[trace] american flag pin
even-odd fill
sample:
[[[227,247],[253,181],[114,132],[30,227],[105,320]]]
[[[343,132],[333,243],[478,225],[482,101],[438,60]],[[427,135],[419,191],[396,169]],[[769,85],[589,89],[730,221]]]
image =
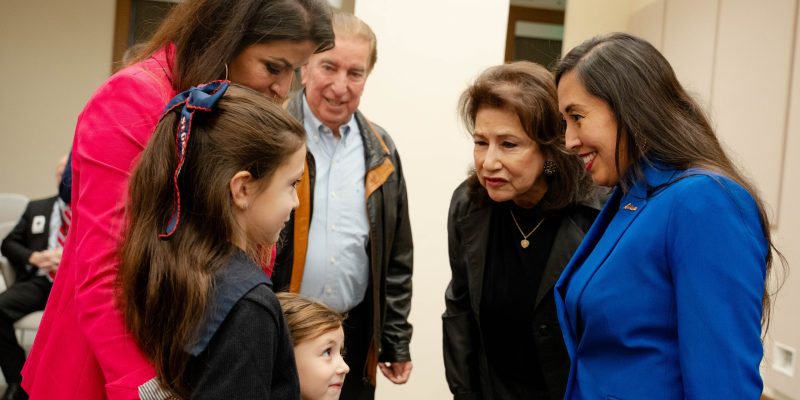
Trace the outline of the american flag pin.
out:
[[[639,208],[635,206],[631,203],[629,203],[623,207],[626,210],[633,211],[635,211]]]

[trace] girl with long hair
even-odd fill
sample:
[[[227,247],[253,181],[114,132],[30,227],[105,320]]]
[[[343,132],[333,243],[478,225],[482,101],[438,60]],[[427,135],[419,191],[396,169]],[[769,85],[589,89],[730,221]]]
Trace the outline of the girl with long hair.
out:
[[[303,127],[279,106],[255,91],[225,82],[216,82],[183,92],[172,101],[131,176],[127,206],[127,227],[123,233],[118,280],[120,305],[127,325],[142,351],[155,366],[160,386],[181,398],[250,398],[297,399],[299,390],[289,332],[268,278],[259,267],[262,247],[273,245],[290,213],[298,203],[295,186],[304,171],[305,139]]]

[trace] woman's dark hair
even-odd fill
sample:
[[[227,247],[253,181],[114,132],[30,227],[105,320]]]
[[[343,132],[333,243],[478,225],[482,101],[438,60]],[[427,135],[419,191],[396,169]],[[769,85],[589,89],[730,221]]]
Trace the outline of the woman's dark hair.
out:
[[[201,83],[224,78],[225,68],[241,51],[253,44],[282,40],[295,42],[310,41],[317,44],[317,53],[333,48],[334,42],[330,8],[324,0],[187,0],[174,7],[152,37],[133,59],[132,63],[144,60],[164,46],[173,43],[177,49],[174,64],[168,67],[172,70],[172,86],[178,93]]]
[[[175,135],[178,116],[176,112],[170,112],[162,118],[136,166],[130,181],[126,217],[127,224],[123,237],[118,278],[118,300],[126,323],[143,352],[154,363],[158,377],[163,386],[184,398],[189,392],[182,379],[189,357],[185,346],[193,342],[207,310],[216,272],[223,268],[235,250],[232,240],[243,233],[236,223],[229,182],[238,171],[248,171],[257,180],[259,190],[265,190],[276,169],[289,157],[305,145],[304,128],[283,109],[268,98],[250,89],[232,84],[210,114],[197,113],[192,121],[192,130],[179,182],[181,207],[180,225],[168,241],[159,238],[172,214],[173,185],[172,178],[177,164]],[[258,259],[259,238],[248,238],[248,254]]]
[[[771,238],[769,218],[758,192],[733,163],[721,146],[704,110],[682,87],[669,63],[658,50],[645,40],[623,33],[613,33],[592,38],[575,47],[555,66],[555,77],[557,85],[564,75],[573,71],[588,93],[607,102],[616,119],[617,127],[615,161],[621,187],[624,191],[643,176],[640,161],[665,163],[677,169],[702,168],[727,176],[745,188],[757,203],[762,225],[762,232],[770,247],[786,266],[785,258],[775,247]],[[770,291],[765,290],[762,305],[762,323],[767,328],[770,314]],[[771,251],[766,258],[767,283],[772,269],[773,257]],[[630,161],[630,171],[620,171],[620,157]],[[620,149],[624,149],[625,154],[620,154]]]
[[[525,132],[539,147],[545,158],[554,162],[556,166],[556,172],[552,175],[543,175],[548,183],[548,190],[539,204],[543,210],[563,208],[571,204],[586,200],[592,195],[591,184],[579,158],[565,149],[564,138],[562,134],[562,118],[558,108],[556,88],[552,74],[542,66],[528,61],[520,61],[492,67],[483,72],[461,95],[458,108],[460,117],[470,133],[474,133],[475,121],[478,111],[482,108],[506,108],[517,115]],[[468,179],[471,192],[484,195],[487,191],[480,186],[474,169]]]

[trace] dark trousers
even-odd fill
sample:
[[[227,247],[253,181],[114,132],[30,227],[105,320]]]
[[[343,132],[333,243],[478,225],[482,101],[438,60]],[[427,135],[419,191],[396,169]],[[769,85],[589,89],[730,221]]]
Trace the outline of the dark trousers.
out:
[[[375,393],[375,387],[371,385],[368,379],[369,375],[366,370],[366,364],[372,330],[371,319],[371,308],[367,299],[359,304],[347,313],[347,318],[344,322],[345,344],[345,354],[344,358],[350,369],[342,388],[340,400],[373,400]],[[365,297],[370,297],[369,289]]]
[[[31,312],[43,310],[53,284],[45,276],[36,276],[27,280],[15,283],[5,291],[0,293],[0,367],[7,383],[21,383],[21,372],[25,359],[25,350],[18,344],[13,323]]]

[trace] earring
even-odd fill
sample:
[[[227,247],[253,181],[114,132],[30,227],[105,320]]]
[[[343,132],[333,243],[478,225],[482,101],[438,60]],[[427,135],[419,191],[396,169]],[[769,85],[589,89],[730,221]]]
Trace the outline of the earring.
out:
[[[633,137],[634,141],[635,144],[640,153],[643,154],[648,150],[647,145],[647,138],[643,135],[639,134],[635,134]]]
[[[227,63],[224,64],[225,68],[225,75],[224,80],[227,81],[228,79],[228,67]]]
[[[543,170],[544,174],[549,176],[554,175],[557,171],[557,166],[554,160],[545,160]]]
[[[638,145],[639,151],[643,154],[648,150],[647,145],[647,138],[640,135],[639,137],[640,141],[638,141]]]

